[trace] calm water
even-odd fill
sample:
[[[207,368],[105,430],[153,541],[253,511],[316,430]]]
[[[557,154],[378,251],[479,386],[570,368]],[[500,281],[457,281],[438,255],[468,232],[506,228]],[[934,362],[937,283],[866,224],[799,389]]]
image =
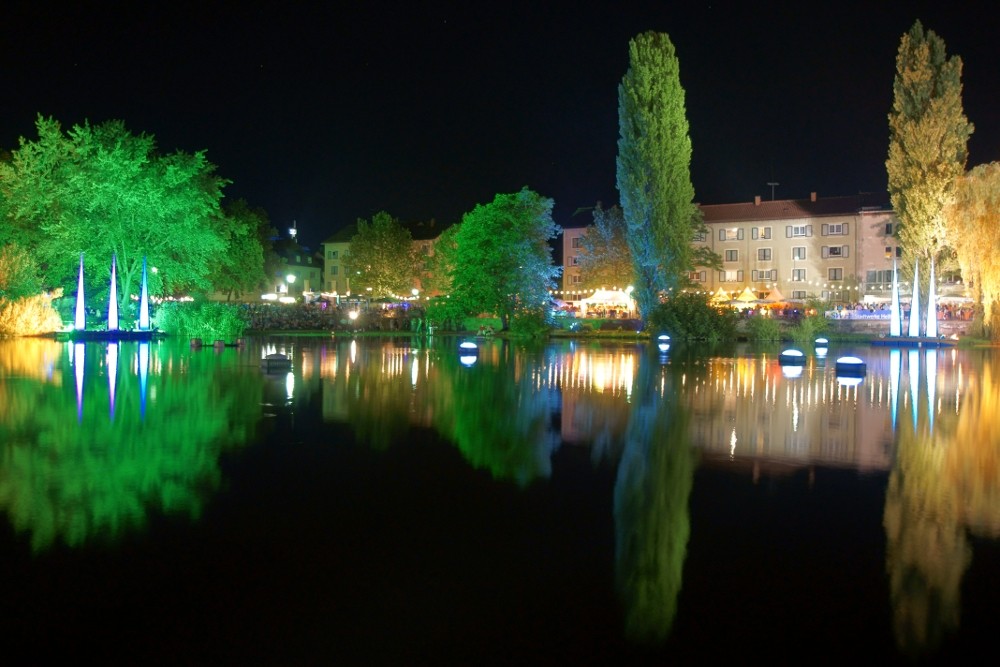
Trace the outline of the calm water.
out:
[[[70,344],[39,340],[0,342],[0,579],[3,647],[33,663],[58,653],[135,664],[688,664],[725,658],[798,664],[868,658],[886,661],[990,659],[1000,625],[1000,357],[997,352],[831,347],[825,359],[810,351],[798,377],[777,363],[778,349],[657,350],[655,345],[598,345],[563,342],[528,349],[488,340],[474,359],[460,360],[456,341],[297,339],[254,340],[244,349],[194,350],[177,343]],[[859,385],[837,380],[833,359],[855,353],[869,363]],[[257,360],[270,351],[285,351],[294,359],[292,373],[262,373]]]

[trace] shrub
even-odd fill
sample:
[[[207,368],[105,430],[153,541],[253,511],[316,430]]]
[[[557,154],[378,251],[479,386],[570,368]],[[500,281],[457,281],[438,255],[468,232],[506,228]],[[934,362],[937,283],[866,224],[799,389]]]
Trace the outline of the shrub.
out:
[[[709,302],[709,296],[690,293],[681,293],[672,296],[654,308],[648,317],[649,323],[648,329],[653,337],[663,332],[678,340],[697,340],[720,341],[734,338],[736,329],[737,314],[729,308],[720,309]]]
[[[52,305],[52,300],[61,296],[61,289],[53,293],[23,297],[11,300],[0,296],[0,336],[29,336],[55,332],[62,329],[62,319],[57,311]]]
[[[168,302],[160,305],[156,310],[154,321],[157,328],[170,335],[186,338],[198,338],[209,341],[221,340],[234,341],[243,335],[249,324],[244,310],[237,304],[205,302]]]
[[[773,341],[781,339],[782,332],[780,323],[775,319],[771,317],[760,315],[754,315],[749,318],[746,323],[746,330],[750,341]]]
[[[810,343],[814,341],[816,337],[826,332],[829,328],[829,322],[824,315],[816,313],[803,316],[792,329],[791,333],[792,337],[796,342],[803,343]]]
[[[546,337],[549,333],[552,326],[551,318],[547,317],[546,309],[531,309],[527,310],[518,311],[513,317],[510,324],[510,335],[519,338],[539,338]]]

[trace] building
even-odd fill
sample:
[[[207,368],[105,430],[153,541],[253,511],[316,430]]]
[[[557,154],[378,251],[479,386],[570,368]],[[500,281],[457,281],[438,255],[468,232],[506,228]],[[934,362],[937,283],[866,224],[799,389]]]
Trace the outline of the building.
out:
[[[699,206],[709,232],[694,242],[709,248],[722,259],[722,270],[698,269],[689,276],[698,288],[711,292],[722,289],[736,295],[748,287],[761,298],[774,288],[790,299],[819,299],[845,303],[888,299],[894,258],[900,255],[898,243],[892,235],[898,220],[890,208],[869,203],[870,195],[820,198],[813,192],[808,199],[763,201],[757,196],[753,202]],[[564,278],[563,299],[575,300],[586,293],[582,288],[583,279],[577,264],[585,228],[567,228],[563,235]]]

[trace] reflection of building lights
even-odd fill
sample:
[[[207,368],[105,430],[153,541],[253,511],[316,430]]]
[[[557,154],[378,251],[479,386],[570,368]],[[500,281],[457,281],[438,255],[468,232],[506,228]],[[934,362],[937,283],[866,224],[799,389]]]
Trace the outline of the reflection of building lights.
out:
[[[359,315],[358,311],[354,310],[350,310],[348,314],[349,319],[353,321],[357,319]]]
[[[462,364],[467,367],[471,367],[476,363],[477,359],[477,355],[462,355],[458,358]]]
[[[804,368],[800,365],[786,365],[782,367],[782,376],[789,378],[796,378],[801,377]]]

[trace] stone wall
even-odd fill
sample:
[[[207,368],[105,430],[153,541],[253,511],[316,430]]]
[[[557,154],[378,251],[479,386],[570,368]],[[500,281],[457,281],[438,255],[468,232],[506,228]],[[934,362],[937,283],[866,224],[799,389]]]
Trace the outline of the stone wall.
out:
[[[864,334],[877,336],[889,334],[889,320],[873,320],[829,319],[831,332]],[[954,335],[962,336],[967,334],[972,321],[960,320],[938,320],[939,335],[947,337]],[[903,322],[903,332],[905,335],[907,323]]]

